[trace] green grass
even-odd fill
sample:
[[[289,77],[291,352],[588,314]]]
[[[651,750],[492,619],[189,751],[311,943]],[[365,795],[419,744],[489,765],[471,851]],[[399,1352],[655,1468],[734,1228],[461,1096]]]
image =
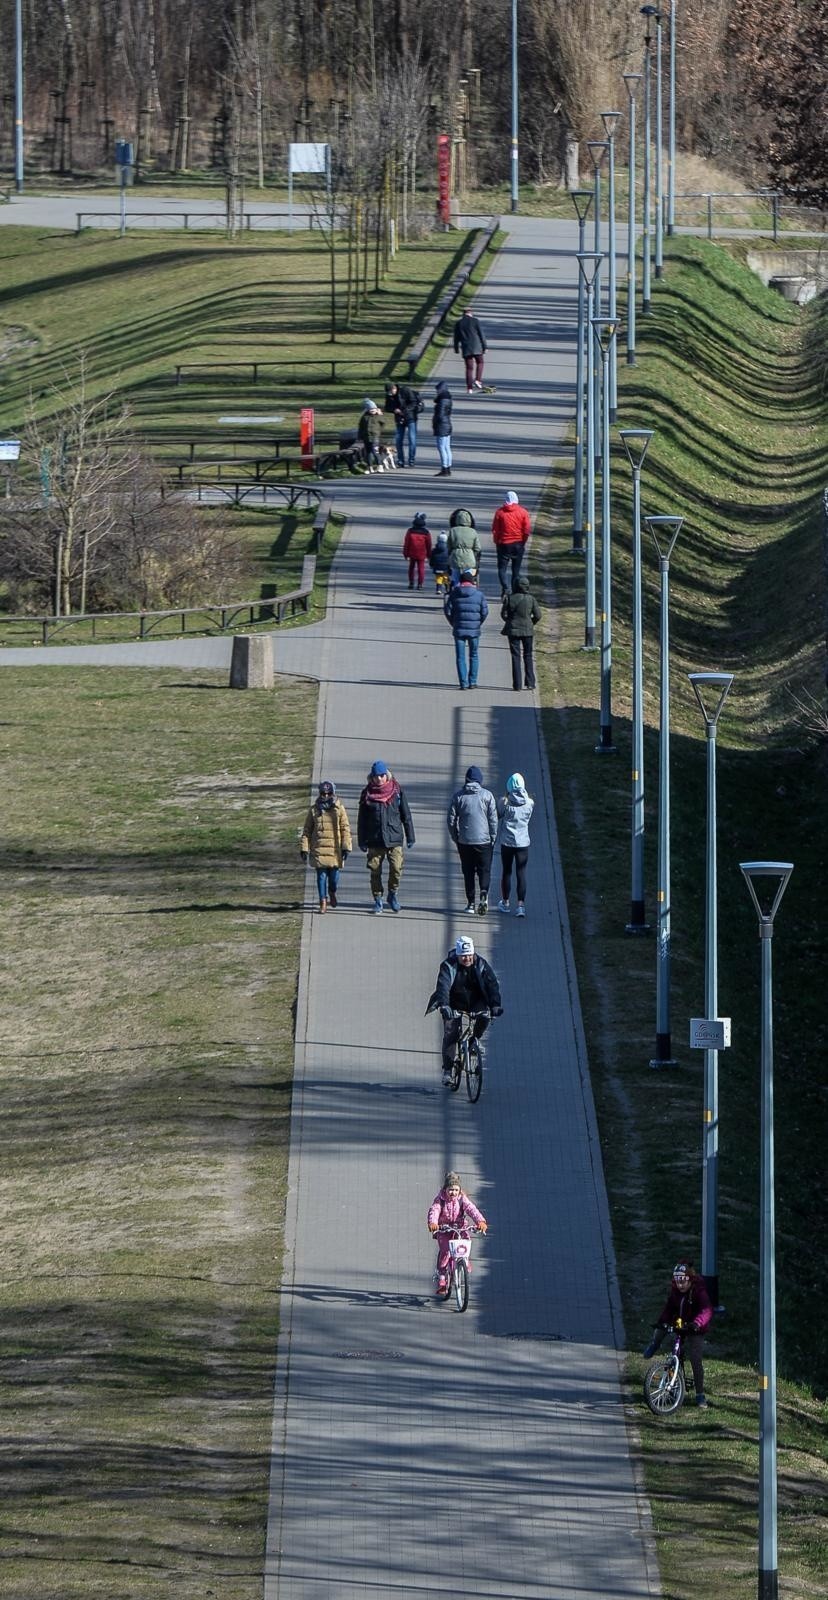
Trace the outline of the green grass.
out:
[[[810,319],[764,287],[726,251],[698,241],[673,241],[650,319],[642,319],[638,366],[619,365],[619,425],[657,429],[643,473],[644,511],[686,515],[671,566],[671,789],[672,1040],[677,1069],[655,1073],[655,941],[624,937],[630,902],[630,471],[617,448],[613,468],[613,666],[615,758],[604,758],[597,784],[598,658],[583,651],[583,563],[571,558],[571,487],[562,476],[551,487],[546,539],[538,539],[536,559],[554,598],[543,655],[544,725],[553,771],[569,902],[630,1345],[641,1347],[663,1299],[673,1260],[687,1251],[699,1259],[703,1058],[687,1046],[689,1016],[703,1014],[705,753],[702,723],[685,674],[692,670],[730,670],[736,675],[718,738],[719,896],[719,1011],[733,1018],[733,1047],[720,1055],[720,1282],[727,1313],[709,1339],[710,1413],[658,1425],[642,1407],[642,1361],[630,1358],[628,1399],[637,1423],[658,1533],[666,1595],[689,1600],[701,1582],[721,1600],[756,1591],[760,956],[756,921],[737,863],[762,856],[795,862],[774,939],[778,1364],[780,1376],[780,1563],[786,1595],[825,1593],[828,1356],[820,1285],[826,1242],[824,1069],[828,1045],[822,978],[827,953],[823,876],[828,744],[825,725],[821,503],[828,437],[825,400],[804,340]],[[652,544],[645,534],[646,885],[649,920],[655,917],[658,683],[658,575]]]
[[[3,972],[4,1262],[0,1317],[5,1449],[0,1557],[4,1592],[21,1600],[164,1600],[218,1594],[237,1600],[260,1597],[293,1052],[293,1019],[303,882],[295,840],[306,801],[315,717],[315,687],[282,679],[275,694],[232,692],[212,674],[88,669],[0,673],[5,931]]]

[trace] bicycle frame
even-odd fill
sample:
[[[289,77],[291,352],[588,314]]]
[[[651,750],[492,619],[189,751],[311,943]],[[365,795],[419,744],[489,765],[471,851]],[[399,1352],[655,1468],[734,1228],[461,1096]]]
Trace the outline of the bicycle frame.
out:
[[[463,1225],[443,1225],[437,1229],[437,1235],[448,1236],[449,1260],[447,1264],[446,1285],[443,1298],[448,1299],[454,1290],[458,1310],[464,1312],[468,1303],[468,1275],[470,1268],[471,1246],[471,1236],[479,1230],[472,1223]]]

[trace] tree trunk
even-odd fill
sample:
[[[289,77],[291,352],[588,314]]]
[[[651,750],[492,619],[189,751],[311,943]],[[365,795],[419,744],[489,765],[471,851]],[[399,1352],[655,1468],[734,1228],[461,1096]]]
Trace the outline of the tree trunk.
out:
[[[567,129],[565,133],[564,164],[564,183],[568,192],[572,192],[580,188],[579,165],[579,142],[571,129]]]

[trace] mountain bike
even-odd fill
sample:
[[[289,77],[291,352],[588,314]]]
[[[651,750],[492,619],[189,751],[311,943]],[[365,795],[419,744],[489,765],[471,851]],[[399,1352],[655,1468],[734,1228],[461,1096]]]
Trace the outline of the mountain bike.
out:
[[[644,1394],[647,1405],[654,1415],[661,1417],[673,1414],[679,1410],[687,1394],[687,1384],[684,1360],[684,1331],[679,1321],[667,1331],[673,1336],[671,1346],[666,1353],[659,1355],[648,1368],[644,1380]]]
[[[452,1066],[451,1090],[457,1092],[464,1074],[469,1101],[474,1103],[479,1099],[482,1087],[483,1075],[483,1060],[479,1041],[475,1034],[475,1023],[478,1015],[488,1015],[487,1012],[471,1013],[460,1012],[453,1015],[459,1015],[461,1023]]]
[[[463,1313],[468,1306],[471,1241],[471,1234],[481,1231],[472,1225],[465,1223],[462,1227],[448,1225],[437,1228],[437,1233],[449,1236],[449,1260],[446,1275],[446,1285],[444,1291],[438,1288],[437,1293],[441,1299],[448,1300],[453,1292],[458,1312]]]

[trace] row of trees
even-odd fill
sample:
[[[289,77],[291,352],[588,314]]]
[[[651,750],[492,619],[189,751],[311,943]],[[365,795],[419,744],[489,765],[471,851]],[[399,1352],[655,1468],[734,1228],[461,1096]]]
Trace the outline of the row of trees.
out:
[[[401,191],[425,161],[431,183],[434,135],[441,130],[454,134],[458,183],[505,181],[508,172],[510,0],[446,6],[443,0],[23,0],[29,154],[61,172],[111,163],[114,136],[134,139],[140,173],[214,168],[262,185],[271,173],[283,175],[289,139],[330,140],[340,162],[351,163],[368,134],[377,159],[395,154]],[[698,0],[691,8],[676,0],[679,136],[684,148],[727,161],[756,179],[772,179],[802,199],[825,200],[828,143],[824,65],[828,35],[828,0]],[[640,63],[642,27],[638,0],[519,0],[522,172],[537,181],[559,182],[573,144],[600,131],[598,113],[619,98],[619,74]],[[7,167],[11,157],[13,56],[7,47],[0,64],[1,158]],[[13,38],[13,0],[0,0],[2,38]]]

